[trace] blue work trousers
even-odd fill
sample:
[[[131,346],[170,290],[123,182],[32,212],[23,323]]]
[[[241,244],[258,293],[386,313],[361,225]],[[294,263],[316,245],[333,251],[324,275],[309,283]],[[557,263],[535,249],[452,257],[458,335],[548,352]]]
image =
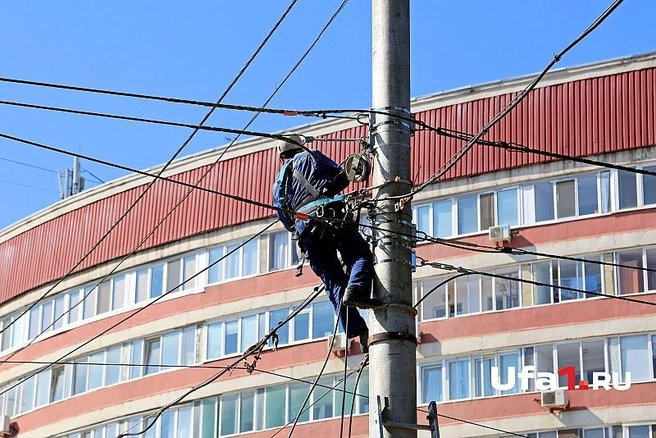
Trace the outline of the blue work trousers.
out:
[[[347,224],[339,226],[334,226],[323,223],[311,222],[301,236],[300,247],[307,252],[311,267],[315,274],[320,277],[325,286],[325,291],[348,338],[354,337],[364,333],[367,329],[366,323],[355,307],[344,307],[340,313],[341,302],[346,285],[358,285],[363,287],[368,293],[371,289],[373,274],[373,260],[371,251],[368,244],[360,234],[356,225]],[[346,274],[338,257],[338,251],[346,268]]]

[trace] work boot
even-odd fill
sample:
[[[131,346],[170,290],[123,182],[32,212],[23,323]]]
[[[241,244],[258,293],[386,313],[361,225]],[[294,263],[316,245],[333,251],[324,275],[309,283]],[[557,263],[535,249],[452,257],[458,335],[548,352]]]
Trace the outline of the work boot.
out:
[[[381,305],[380,301],[369,297],[369,291],[361,285],[350,285],[346,287],[342,300],[343,305],[350,307],[355,307],[363,309],[367,309],[379,306]]]

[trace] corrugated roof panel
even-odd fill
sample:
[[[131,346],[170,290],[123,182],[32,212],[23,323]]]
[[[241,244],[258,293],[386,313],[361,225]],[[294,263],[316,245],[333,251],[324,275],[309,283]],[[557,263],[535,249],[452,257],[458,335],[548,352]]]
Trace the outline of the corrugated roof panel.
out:
[[[487,139],[521,143],[531,148],[579,155],[589,155],[656,144],[654,123],[656,112],[656,67],[613,75],[586,79],[538,88],[486,135]],[[98,241],[144,190],[145,185],[114,195],[59,216],[0,244],[2,271],[0,278],[0,300],[4,302],[27,290],[54,280],[67,273]],[[159,180],[125,219],[77,270],[81,270],[128,254],[144,239],[143,250],[216,229],[273,215],[273,210],[242,203],[219,195],[196,191],[149,237],[156,224],[184,197],[190,188]],[[271,204],[271,184],[280,166],[275,150],[270,149],[245,156],[224,160],[211,169],[209,164],[173,177],[194,184],[209,170],[201,186]],[[517,93],[508,93],[422,111],[417,117],[432,126],[474,133],[511,102]],[[412,138],[412,175],[417,185],[442,169],[467,143],[442,136],[423,129]],[[501,169],[548,161],[548,157],[511,152],[497,148],[477,145],[440,180],[470,176]],[[361,147],[357,142],[317,141],[310,146],[321,149],[338,162]],[[365,125],[323,135],[327,138],[362,138],[368,133]]]

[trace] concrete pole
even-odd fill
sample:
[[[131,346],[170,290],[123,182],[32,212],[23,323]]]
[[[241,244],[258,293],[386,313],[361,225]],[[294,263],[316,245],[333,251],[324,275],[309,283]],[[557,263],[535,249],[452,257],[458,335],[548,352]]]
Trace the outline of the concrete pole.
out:
[[[374,283],[374,296],[382,300],[384,305],[373,310],[369,317],[370,341],[370,418],[369,425],[370,437],[378,437],[380,428],[376,414],[377,398],[390,403],[384,414],[385,420],[399,424],[417,424],[416,377],[416,347],[415,312],[412,306],[411,253],[410,241],[394,233],[411,234],[412,215],[409,203],[401,203],[398,196],[410,192],[410,124],[393,116],[376,115],[372,128],[374,139],[374,185],[385,184],[373,196],[379,200],[372,224],[384,230],[375,232],[376,279]],[[406,117],[410,117],[410,33],[409,0],[372,0],[372,90],[373,109]],[[416,430],[399,427],[385,427],[381,438],[408,438],[417,436]],[[397,198],[384,202],[389,197]]]

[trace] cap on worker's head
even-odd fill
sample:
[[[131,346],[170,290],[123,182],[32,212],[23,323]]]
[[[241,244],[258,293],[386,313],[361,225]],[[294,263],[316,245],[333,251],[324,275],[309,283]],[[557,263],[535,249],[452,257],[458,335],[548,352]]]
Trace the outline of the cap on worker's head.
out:
[[[306,142],[304,137],[297,134],[291,133],[286,133],[282,135],[291,141],[281,139],[277,140],[277,148],[279,157],[284,159],[289,158],[300,152],[304,150],[302,146]]]

